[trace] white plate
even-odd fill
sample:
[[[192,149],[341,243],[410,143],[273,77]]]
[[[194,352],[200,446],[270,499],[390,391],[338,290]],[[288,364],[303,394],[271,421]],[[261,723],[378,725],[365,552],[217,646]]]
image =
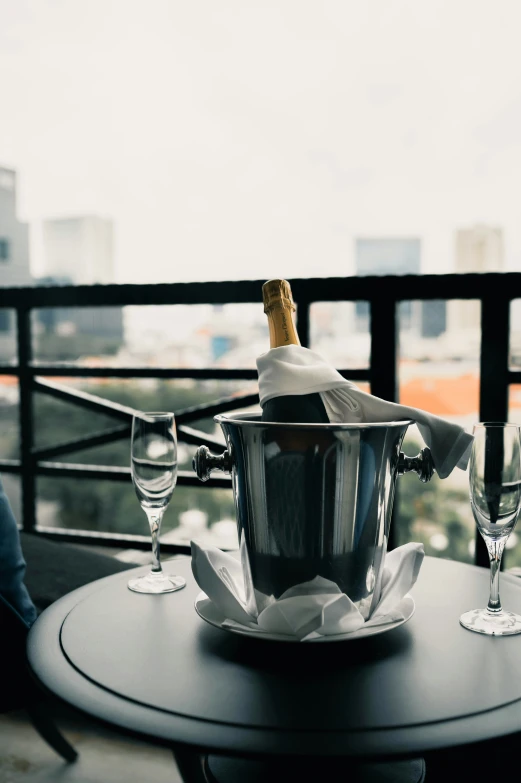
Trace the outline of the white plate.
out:
[[[205,593],[201,591],[195,599],[195,610],[200,617],[211,625],[234,634],[257,639],[292,642],[300,641],[294,637],[241,627],[222,626],[225,618]],[[354,632],[317,637],[307,641],[311,642],[328,642],[354,640],[379,634],[392,630],[407,622],[415,612],[415,604],[413,599],[408,593],[402,600],[398,607],[404,616],[404,619],[395,622],[379,625],[363,627]]]

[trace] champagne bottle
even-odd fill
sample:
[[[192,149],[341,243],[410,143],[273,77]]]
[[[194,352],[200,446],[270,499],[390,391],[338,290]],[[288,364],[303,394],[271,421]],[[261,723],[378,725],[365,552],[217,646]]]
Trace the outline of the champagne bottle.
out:
[[[263,293],[264,311],[268,318],[270,341],[270,348],[301,344],[295,327],[294,318],[295,307],[290,286],[287,281],[279,279],[272,279],[263,284]],[[262,411],[262,421],[294,423],[330,423],[325,408],[319,393],[301,395],[280,395],[265,402]]]

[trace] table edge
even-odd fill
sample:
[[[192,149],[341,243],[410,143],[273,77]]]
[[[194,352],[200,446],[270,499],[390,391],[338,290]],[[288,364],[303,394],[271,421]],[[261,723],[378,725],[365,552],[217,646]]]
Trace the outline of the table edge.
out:
[[[245,755],[307,755],[302,750],[313,746],[313,755],[381,758],[415,756],[429,752],[468,745],[514,734],[521,730],[521,700],[475,714],[436,722],[389,728],[348,730],[340,732],[295,731],[262,727],[248,727],[165,712],[124,698],[87,678],[70,663],[61,646],[60,631],[67,616],[78,603],[103,587],[110,581],[129,579],[129,573],[147,573],[148,566],[108,576],[77,589],[58,600],[45,610],[30,630],[27,643],[27,658],[32,675],[43,688],[83,713],[124,732],[159,745],[186,745],[215,752],[227,752]],[[519,586],[519,577],[502,574],[502,580],[509,579]],[[461,567],[480,568],[469,564],[458,563]],[[442,559],[428,558],[434,562]],[[454,739],[456,728],[458,737]]]

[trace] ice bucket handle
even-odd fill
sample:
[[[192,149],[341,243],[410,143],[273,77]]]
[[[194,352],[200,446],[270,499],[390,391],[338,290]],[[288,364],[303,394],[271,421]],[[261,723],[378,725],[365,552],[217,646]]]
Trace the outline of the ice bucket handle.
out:
[[[419,454],[414,457],[408,457],[402,452],[400,452],[398,463],[398,475],[401,476],[408,472],[412,471],[416,472],[418,476],[423,483],[429,482],[435,471],[434,463],[430,449],[426,446]]]
[[[220,470],[226,473],[231,473],[233,462],[233,455],[229,447],[220,455],[213,454],[206,445],[202,445],[197,450],[192,462],[193,468],[199,479],[204,482],[209,479],[213,470]],[[400,451],[397,471],[399,476],[412,471],[416,473],[423,483],[429,482],[435,471],[433,459],[429,448],[425,446],[416,457],[409,457]]]
[[[208,480],[213,470],[220,470],[226,473],[230,473],[233,465],[233,456],[231,450],[227,449],[220,455],[216,455],[211,452],[206,445],[202,445],[197,450],[192,462],[193,468],[199,479],[204,482]]]

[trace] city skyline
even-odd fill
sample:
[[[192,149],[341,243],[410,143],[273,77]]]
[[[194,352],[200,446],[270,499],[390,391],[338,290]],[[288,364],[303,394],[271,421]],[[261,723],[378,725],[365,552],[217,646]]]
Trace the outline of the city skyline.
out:
[[[24,222],[19,219],[18,198],[18,188],[16,184],[16,223],[23,226],[28,235],[29,243],[27,248],[30,273],[35,280],[49,277],[64,278],[55,268],[57,263],[50,260],[49,249],[54,239],[49,232],[56,233],[60,228],[75,224],[94,223],[99,224],[97,231],[102,231],[103,241],[108,244],[103,253],[109,263],[110,269],[97,275],[96,282],[107,283],[112,282],[119,283],[132,282],[132,279],[119,279],[115,270],[114,253],[116,228],[114,219],[107,215],[100,215],[93,212],[83,215],[78,213],[48,216],[34,222]],[[461,265],[459,244],[461,236],[475,233],[496,234],[500,237],[502,252],[501,270],[505,272],[503,227],[497,225],[491,226],[484,222],[479,222],[473,225],[461,226],[453,231],[452,253],[443,259],[450,264],[448,269],[430,271],[443,273],[473,271],[496,271],[482,263],[476,264],[474,270]],[[359,268],[359,248],[365,244],[399,245],[418,242],[423,251],[425,237],[415,237],[410,233],[397,234],[389,232],[383,235],[367,233],[361,236],[353,235],[349,237],[352,250],[346,261],[351,267],[345,274],[349,275],[368,274]],[[387,272],[391,274],[427,274],[423,262],[424,253],[417,250],[418,260],[408,271],[406,261],[399,270]],[[0,160],[0,173],[13,175],[15,184],[19,179],[19,171],[2,165]],[[385,274],[386,259],[380,264],[374,273]],[[173,282],[186,279],[182,276],[166,282]],[[144,282],[162,282],[152,278]],[[312,276],[327,276],[316,273]],[[89,283],[87,278],[82,282]],[[200,279],[195,275],[194,280]],[[104,236],[108,230],[109,235]],[[71,282],[77,282],[71,278]]]
[[[31,245],[35,275],[41,272],[42,248],[37,228],[45,218],[88,214],[111,215],[116,225],[116,281],[149,282],[195,279],[331,276],[355,273],[354,237],[422,236],[422,273],[449,272],[454,268],[454,232],[481,223],[504,228],[506,270],[521,270],[521,226],[518,219],[517,193],[521,160],[521,89],[517,77],[521,63],[516,34],[521,20],[521,7],[512,0],[492,6],[483,0],[436,3],[374,0],[365,5],[335,1],[322,7],[295,0],[256,2],[198,0],[192,4],[162,0],[93,0],[68,4],[52,0],[29,0],[15,4],[0,0],[0,72],[10,76],[0,81],[0,163],[19,170],[20,220],[32,223]]]
[[[28,239],[35,226],[19,220],[17,184],[19,174],[16,170],[0,165],[0,194],[4,196],[0,206],[4,211],[5,234],[23,231],[25,245],[22,256],[18,257],[16,249],[19,239],[14,244],[17,265],[14,270],[16,281],[20,278],[21,261],[26,278],[28,270],[35,280],[44,279],[81,284],[120,282],[114,272],[114,222],[110,217],[93,214],[46,217],[41,222],[41,257],[39,263],[31,263],[33,254]],[[354,268],[351,274],[422,274],[423,238],[411,236],[351,236],[354,249]],[[453,272],[504,271],[504,239],[502,227],[479,223],[456,230],[454,236]],[[3,237],[0,229],[0,258],[11,253],[12,237]],[[69,264],[69,259],[84,264],[78,269]]]

